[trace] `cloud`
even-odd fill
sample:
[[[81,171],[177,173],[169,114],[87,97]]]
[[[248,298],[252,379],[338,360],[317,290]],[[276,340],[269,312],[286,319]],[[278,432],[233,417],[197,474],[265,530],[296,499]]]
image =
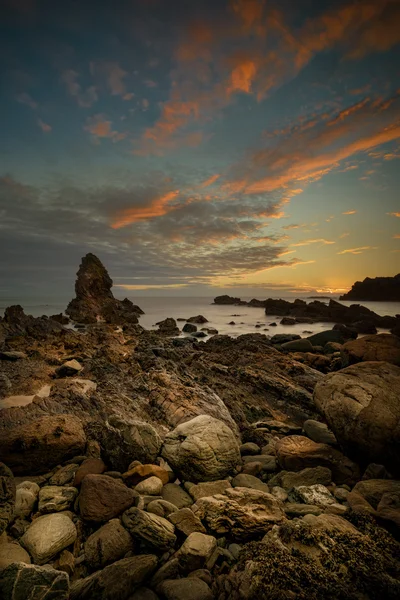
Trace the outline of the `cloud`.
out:
[[[400,239],[400,234],[395,234],[393,237],[393,239]]]
[[[290,245],[294,247],[304,246],[317,243],[324,245],[330,245],[336,243],[333,241],[327,240],[323,238],[320,238],[316,239],[310,239],[304,240]]]
[[[127,137],[127,133],[123,132],[119,132],[112,129],[112,122],[106,119],[105,115],[101,114],[97,114],[92,117],[87,117],[86,124],[83,129],[87,131],[97,140],[100,138],[107,138],[111,139],[114,143],[121,141]]]
[[[353,215],[357,213],[357,210],[350,210],[342,212],[343,215]]]
[[[25,93],[21,93],[16,96],[16,100],[20,103],[25,105],[29,107],[33,110],[35,110],[38,106],[37,102],[33,100],[31,96],[29,94]]]
[[[171,210],[175,210],[173,206],[169,206],[170,201],[175,200],[179,194],[179,190],[171,191],[150,201],[149,205],[142,207],[129,208],[122,211],[117,214],[115,219],[111,225],[113,229],[118,229],[127,225],[138,221],[145,220],[164,215]]]
[[[363,246],[365,247],[360,247],[356,248],[346,249],[339,252],[337,254],[341,255],[346,254],[352,254],[357,255],[363,253],[364,251],[371,250],[376,250],[377,248],[378,247],[367,246]]]
[[[70,96],[76,99],[76,101],[80,107],[88,108],[98,101],[98,96],[96,86],[90,86],[83,90],[78,80],[80,76],[79,73],[71,69],[69,69],[63,72],[60,79],[65,86]]]
[[[122,100],[126,101],[130,101],[135,95],[135,94],[131,92],[132,93],[127,93],[122,96]]]
[[[213,175],[202,183],[200,186],[200,187],[204,188],[213,185],[221,176],[220,174],[216,174],[214,175]]]
[[[128,73],[120,67],[119,63],[114,61],[100,61],[98,62],[92,62],[90,65],[92,75],[104,79],[107,86],[112,95],[125,97],[126,93],[125,79],[128,75]]]
[[[400,212],[390,212],[385,214],[387,214],[387,215],[400,218]]]
[[[44,122],[40,119],[37,120],[39,126],[44,133],[48,133],[52,131],[52,127],[48,124]]]

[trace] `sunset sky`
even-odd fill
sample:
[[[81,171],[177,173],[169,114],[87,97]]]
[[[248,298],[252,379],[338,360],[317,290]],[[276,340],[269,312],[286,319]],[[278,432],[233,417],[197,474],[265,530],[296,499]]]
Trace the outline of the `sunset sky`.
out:
[[[214,295],[230,292],[243,297],[346,290],[357,280],[380,275],[389,276],[400,272],[400,1],[396,0],[278,0],[70,0],[66,3],[43,0],[0,0],[0,103],[2,130],[0,141],[0,298],[70,294],[81,255],[95,252],[110,270],[118,295]]]

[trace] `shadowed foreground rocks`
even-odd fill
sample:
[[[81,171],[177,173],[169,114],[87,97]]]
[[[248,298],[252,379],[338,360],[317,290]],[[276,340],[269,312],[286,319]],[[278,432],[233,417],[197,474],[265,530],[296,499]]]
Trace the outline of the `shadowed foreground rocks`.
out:
[[[272,340],[259,333],[232,338],[217,334],[204,343],[194,339],[174,338],[175,322],[164,324],[158,332],[146,331],[129,318],[115,324],[121,317],[120,304],[107,294],[112,289],[107,273],[93,268],[96,263],[91,257],[76,288],[80,298],[72,305],[90,320],[84,331],[76,331],[50,319],[28,317],[19,308],[10,310],[0,324],[0,457],[0,597],[5,600],[116,600],[259,600],[263,598],[305,600],[393,600],[400,597],[400,510],[398,389],[400,369],[386,353],[386,361],[362,362],[383,347],[380,335],[364,337],[356,363],[342,370],[349,331],[342,326],[319,335],[317,342],[283,347],[287,339]],[[396,349],[394,335],[383,346]],[[110,314],[103,306],[114,306]]]

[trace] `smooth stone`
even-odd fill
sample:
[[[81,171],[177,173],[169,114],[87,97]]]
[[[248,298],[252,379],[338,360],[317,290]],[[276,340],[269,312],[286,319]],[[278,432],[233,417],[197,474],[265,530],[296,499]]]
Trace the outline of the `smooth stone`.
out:
[[[74,543],[77,537],[77,530],[73,522],[66,515],[55,513],[42,516],[34,520],[20,540],[21,543],[31,556],[34,563],[40,565],[44,564],[64,549]]]
[[[158,496],[162,493],[163,483],[157,476],[152,476],[142,481],[135,486],[135,491],[142,495],[151,495]]]
[[[86,458],[81,464],[77,470],[75,474],[74,482],[73,483],[74,487],[79,487],[85,477],[90,474],[103,474],[106,470],[106,466],[103,461],[99,458]]]
[[[251,455],[256,455],[260,454],[261,450],[259,446],[256,444],[252,442],[248,442],[243,444],[240,446],[240,452],[242,456]]]

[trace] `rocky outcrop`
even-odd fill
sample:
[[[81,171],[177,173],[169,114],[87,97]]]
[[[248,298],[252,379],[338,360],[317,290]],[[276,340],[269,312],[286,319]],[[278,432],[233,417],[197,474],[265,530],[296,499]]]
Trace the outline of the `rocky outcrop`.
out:
[[[90,253],[83,257],[77,276],[75,287],[76,297],[69,303],[65,312],[73,321],[87,324],[101,321],[114,324],[138,323],[138,316],[144,312],[138,307],[134,305],[130,300],[126,299],[122,301],[115,299],[111,290],[113,282],[104,266],[98,258]]]
[[[359,281],[354,283],[350,291],[340,297],[340,300],[357,301],[387,301],[400,302],[400,273],[393,277],[386,277],[366,278],[361,282]]]
[[[242,302],[240,298],[230,297],[232,296],[226,295],[222,295],[214,298],[214,304],[219,305],[240,305]]]
[[[400,366],[400,337],[391,334],[384,333],[376,335],[367,335],[356,340],[350,341],[343,345],[341,352],[344,366],[361,362],[374,361],[384,361],[395,365]]]
[[[194,482],[203,481],[211,481],[220,479],[231,473],[240,462],[239,445],[232,431],[222,422],[210,416],[202,415],[180,425],[173,431],[166,436],[162,450],[162,455],[175,471],[179,475],[185,480]]]
[[[58,416],[45,416],[21,426],[16,422],[15,427],[2,434],[0,438],[0,455],[6,463],[13,470],[14,474],[39,474],[47,472],[54,466],[75,455],[81,454],[85,447],[86,437],[80,420],[74,415],[62,415]]]
[[[340,444],[348,454],[360,463],[366,465],[371,462],[385,465],[389,471],[400,475],[400,405],[399,400],[400,378],[400,368],[384,362],[365,362],[347,368],[335,373],[327,375],[315,388],[314,401],[328,422]]]

